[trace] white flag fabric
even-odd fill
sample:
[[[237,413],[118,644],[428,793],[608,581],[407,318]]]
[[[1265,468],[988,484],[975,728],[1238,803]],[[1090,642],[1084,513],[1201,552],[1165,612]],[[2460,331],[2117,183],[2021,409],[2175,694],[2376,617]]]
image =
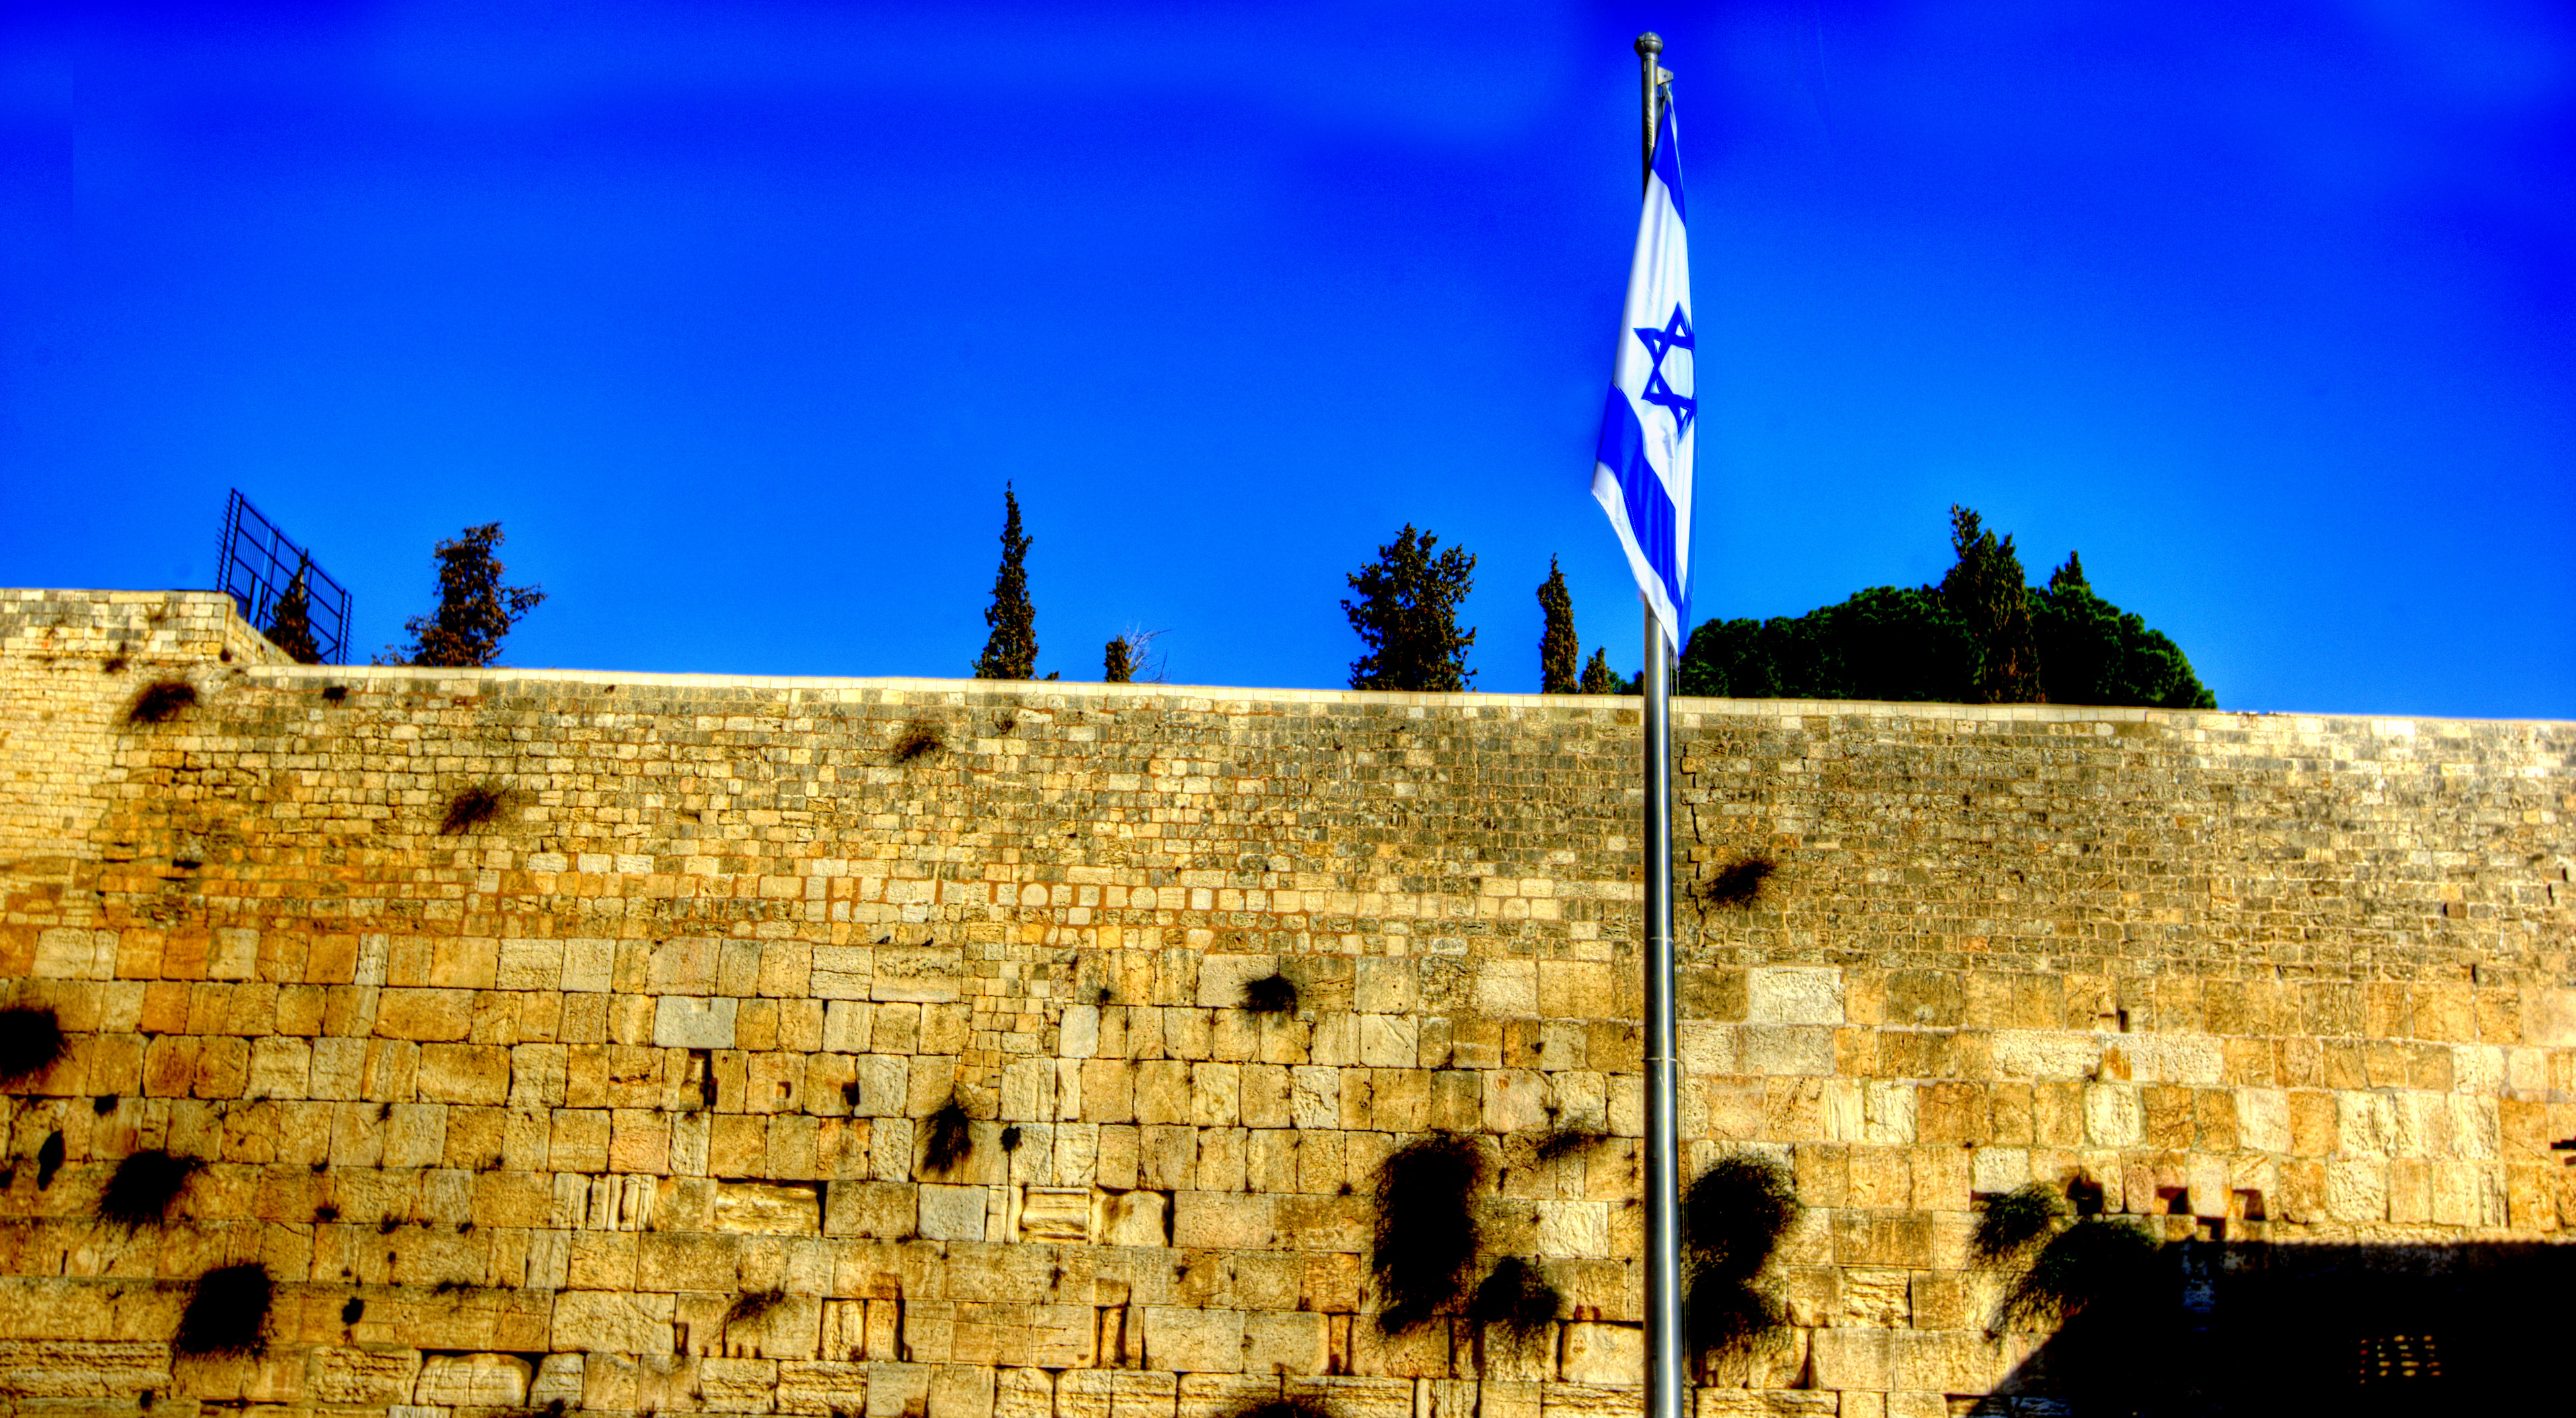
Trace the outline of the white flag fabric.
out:
[[[1648,179],[1614,370],[1596,456],[1593,490],[1618,535],[1642,594],[1677,655],[1687,635],[1689,548],[1696,403],[1684,201],[1672,105],[1667,101],[1659,121],[1651,175]]]

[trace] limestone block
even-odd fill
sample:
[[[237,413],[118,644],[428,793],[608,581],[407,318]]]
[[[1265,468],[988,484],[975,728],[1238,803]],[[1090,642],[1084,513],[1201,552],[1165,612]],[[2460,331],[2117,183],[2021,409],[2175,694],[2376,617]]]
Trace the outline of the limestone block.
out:
[[[868,1364],[845,1361],[788,1361],[781,1361],[777,1367],[776,1407],[780,1413],[813,1415],[854,1414],[866,1412]],[[1029,1415],[1010,1413],[996,1418],[1049,1418],[1045,1413]]]
[[[1172,1244],[1186,1248],[1241,1250],[1263,1250],[1278,1245],[1277,1198],[1259,1195],[1190,1190],[1173,1194]]]
[[[1737,1026],[1698,1020],[1684,1020],[1679,1023],[1678,1054],[1681,1071],[1687,1076],[1725,1075],[1737,1073]]]
[[[987,1188],[980,1186],[956,1186],[924,1183],[919,1188],[919,1233],[925,1240],[980,1241],[984,1239],[988,1204]]]
[[[463,1040],[471,1030],[473,992],[464,989],[383,989],[379,999],[374,1032],[381,1037],[419,1042]]]
[[[556,1295],[551,1328],[551,1347],[556,1350],[646,1354],[666,1352],[673,1341],[674,1297],[661,1295],[591,1291],[565,1291]]]
[[[1067,1059],[1089,1059],[1098,1055],[1100,1044],[1100,1009],[1094,1005],[1067,1005],[1060,1020],[1058,1056]]]
[[[2083,1107],[2086,1137],[2093,1145],[2108,1147],[2132,1147],[2140,1144],[2144,1130],[2144,1114],[2139,1090],[2134,1084],[2090,1084],[2083,1089]]]
[[[2225,1065],[2221,1042],[2210,1035],[2191,1033],[2128,1034],[2118,1041],[2130,1063],[2132,1081],[2214,1086],[2224,1081]]]
[[[1481,1071],[1483,1127],[1488,1131],[1503,1133],[1544,1128],[1549,1121],[1546,1114],[1547,1090],[1544,1074],[1526,1069],[1494,1069]]]
[[[1562,1372],[1565,1382],[1599,1386],[1622,1386],[1638,1382],[1643,1370],[1644,1334],[1641,1326],[1601,1323],[1571,1323],[1564,1326]]]
[[[1831,1076],[1835,1072],[1834,1031],[1826,1027],[1752,1023],[1740,1028],[1738,1068],[1745,1074],[1781,1076]]]
[[[1102,1190],[1099,1202],[1099,1218],[1094,1228],[1101,1244],[1115,1246],[1162,1246],[1168,1244],[1168,1224],[1169,1198],[1161,1192],[1139,1190],[1116,1192]]]
[[[76,1411],[70,1400],[90,1400],[128,1412],[136,1407],[138,1395],[148,1391],[168,1392],[173,1382],[169,1347],[160,1343],[21,1340],[0,1342],[0,1398],[31,1401],[28,1408],[43,1411]],[[396,1400],[408,1392],[409,1362],[404,1362],[402,1387],[390,1394]]]
[[[874,948],[874,968],[869,997],[878,1002],[945,1003],[958,1000],[963,969],[962,951],[958,947],[931,945],[909,946],[886,945]],[[817,969],[821,964],[818,950]]]
[[[1488,1015],[1502,1017],[1538,1015],[1538,1000],[1536,962],[1523,960],[1489,960],[1482,963],[1475,979],[1474,1000],[1478,1010]]]
[[[1791,1025],[1838,1025],[1845,1022],[1842,971],[1833,967],[1773,966],[1747,970],[1747,1022],[1752,1024]]]
[[[866,1365],[866,1418],[926,1418],[932,1366],[924,1364],[876,1362]]]
[[[453,1043],[430,1043],[422,1046],[414,1082],[421,1099],[426,1102],[497,1105],[508,1098],[510,1075],[510,1050],[496,1046]]]
[[[422,1363],[414,1388],[414,1401],[422,1405],[507,1407],[525,1403],[533,1373],[530,1363],[514,1355],[494,1353],[473,1353],[458,1355],[430,1355]]]
[[[1022,1189],[1018,1218],[1020,1241],[1080,1242],[1089,1240],[1094,1201],[1090,1187],[1045,1186],[1033,1185]]]
[[[1244,1360],[1244,1315],[1240,1310],[1167,1306],[1139,1306],[1143,1326],[1145,1363],[1150,1368],[1177,1372],[1240,1373]]]
[[[1409,1380],[1396,1378],[1335,1376],[1318,1378],[1289,1378],[1285,1384],[1286,1397],[1312,1402],[1340,1418],[1415,1418],[1415,1385]],[[1496,1402],[1498,1385],[1486,1384],[1486,1418],[1499,1418],[1508,1410]],[[1535,1393],[1522,1396],[1527,1408],[1517,1418],[1541,1418]]]
[[[533,1408],[542,1408],[560,1401],[568,1410],[582,1402],[584,1390],[584,1372],[583,1355],[554,1352],[543,1356],[538,1363],[529,1385],[526,1402]]]
[[[1177,1374],[1094,1369],[1066,1371],[1057,1377],[1056,1418],[1176,1418]]]
[[[712,1200],[711,1223],[717,1231],[740,1234],[795,1235],[821,1235],[821,1204],[817,1184],[746,1181],[717,1181]]]
[[[1832,1390],[1887,1390],[1893,1370],[1891,1331],[1878,1328],[1825,1328],[1812,1332],[1810,1354],[1816,1388]]]
[[[726,1049],[734,1048],[739,1001],[729,997],[663,995],[656,1000],[652,1042],[659,1048]]]
[[[1193,1002],[1201,1008],[1233,1010],[1242,1004],[1245,984],[1279,972],[1279,959],[1272,955],[1206,955],[1199,959]]]
[[[1642,1388],[1633,1384],[1623,1387],[1566,1383],[1540,1384],[1542,1418],[1637,1418],[1642,1411]]]
[[[1188,1374],[1180,1376],[1177,1398],[1177,1418],[1232,1418],[1280,1397],[1281,1381],[1277,1374],[1249,1372],[1241,1374]]]
[[[1249,1313],[1243,1320],[1243,1370],[1248,1374],[1323,1374],[1329,1362],[1329,1334],[1325,1315],[1300,1312]]]
[[[2074,1081],[2089,1078],[2102,1066],[2102,1036],[2058,1030],[2004,1029],[1989,1035],[1991,1056],[1996,1074],[2007,1079]]]
[[[1358,1013],[1412,1015],[1423,1007],[1419,970],[1412,959],[1363,956],[1356,963],[1356,976],[1353,987],[1353,1009]]]
[[[1419,1054],[1419,1021],[1414,1017],[1377,1014],[1368,1014],[1360,1017],[1360,1062],[1373,1067],[1411,1069],[1417,1065]]]

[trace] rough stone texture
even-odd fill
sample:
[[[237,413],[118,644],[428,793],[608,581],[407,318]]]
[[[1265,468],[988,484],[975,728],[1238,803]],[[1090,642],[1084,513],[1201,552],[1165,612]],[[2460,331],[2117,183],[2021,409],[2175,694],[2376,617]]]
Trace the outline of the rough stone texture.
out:
[[[593,1411],[865,1412],[875,1418],[1223,1418],[1254,1393],[1317,1399],[1340,1418],[1602,1418],[1635,1413],[1638,1085],[1633,700],[287,666],[207,595],[0,591],[0,968],[15,1002],[53,1006],[72,1050],[5,1102],[15,1179],[0,1202],[0,1406],[304,1413],[554,1402]],[[1749,907],[1682,907],[1686,1172],[1738,1147],[1789,1161],[1809,1212],[1777,1256],[1792,1337],[1698,1391],[1702,1414],[1946,1414],[2029,1356],[2031,1336],[1989,1334],[1995,1279],[1966,1258],[1976,1194],[2081,1179],[2165,1233],[2315,1241],[2557,1239],[2576,1187],[2550,1143],[2576,1136],[2572,726],[2071,709],[1685,701],[1679,707],[1681,877],[1694,884],[1757,849],[1779,868]],[[1462,1319],[1387,1339],[1364,1277],[1379,1159],[1434,1127],[1492,1134],[1491,1249],[1529,1258],[1564,1296],[1563,1321],[1535,1344],[1489,1343]],[[265,1356],[173,1365],[167,1343],[193,1276],[249,1258],[279,1279]],[[115,1161],[150,1146],[207,1159],[169,1228],[126,1238],[86,1219]],[[925,1179],[920,1122],[955,1092],[974,1119],[968,1159]],[[183,676],[201,702],[158,726],[124,722],[135,692]],[[445,803],[478,781],[510,790],[498,820],[445,836]],[[1299,987],[1292,1016],[1244,1014],[1241,983],[1277,971]],[[1530,1134],[1566,1124],[1604,1139],[1540,1165]],[[928,719],[948,751],[897,762],[895,737]],[[57,1132],[67,1161],[42,1191],[30,1158]]]

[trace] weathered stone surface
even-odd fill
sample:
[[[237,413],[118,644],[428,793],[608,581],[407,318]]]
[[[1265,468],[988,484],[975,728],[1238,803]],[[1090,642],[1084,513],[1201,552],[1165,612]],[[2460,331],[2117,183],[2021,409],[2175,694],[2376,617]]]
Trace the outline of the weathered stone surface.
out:
[[[1105,686],[796,681],[281,665],[216,597],[0,591],[0,966],[9,1001],[55,1008],[72,1052],[13,1093],[0,1310],[0,1408],[414,1411],[525,1387],[490,1410],[869,1412],[877,1418],[1226,1418],[1263,1393],[1315,1398],[1340,1418],[1611,1418],[1636,1412],[1639,1072],[1633,701]],[[1750,907],[1682,911],[1682,1125],[1689,1168],[1746,1149],[1789,1164],[1806,1211],[1768,1270],[1793,1322],[1773,1348],[1713,1365],[1702,1414],[1933,1418],[2031,1364],[2042,1335],[1987,1336],[2005,1273],[1968,1255],[1977,1198],[2044,1181],[2158,1229],[2274,1247],[2549,1240],[2576,1218],[2561,1154],[2576,1077],[2568,821],[2576,727],[2063,708],[1684,701],[1678,706],[1680,860],[1699,877],[1759,846],[1779,868]],[[1566,1318],[1528,1341],[1449,1316],[1386,1337],[1370,1267],[1380,1166],[1395,1146],[1439,1128],[1474,1135],[1487,1154],[1486,1250],[1538,1265]],[[165,1347],[196,1275],[253,1257],[279,1280],[263,1359],[170,1365]],[[149,1146],[206,1159],[172,1228],[122,1238],[90,1220],[108,1167]],[[968,1161],[925,1182],[919,1122],[956,1092],[976,1119]],[[519,806],[469,839],[437,830],[458,783],[506,781]],[[201,703],[165,726],[122,721],[142,673],[190,677]],[[1244,1012],[1242,984],[1276,969],[1300,988],[1293,1015]],[[928,720],[946,751],[898,761],[895,737]]]

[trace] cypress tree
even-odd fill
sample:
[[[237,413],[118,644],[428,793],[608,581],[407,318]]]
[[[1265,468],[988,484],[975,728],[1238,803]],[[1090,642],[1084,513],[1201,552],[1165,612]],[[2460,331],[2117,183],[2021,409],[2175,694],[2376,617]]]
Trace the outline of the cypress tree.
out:
[[[1956,504],[1951,508],[1956,562],[1941,583],[1940,595],[1974,639],[1979,653],[1974,683],[1976,702],[1992,704],[2044,702],[2040,657],[2030,613],[2028,588],[2012,539],[1983,529],[1978,513]]]
[[[1605,649],[1596,648],[1583,670],[1577,688],[1581,694],[1618,694],[1627,692],[1625,683],[1608,664]]]
[[[310,602],[306,576],[307,564],[301,561],[289,584],[273,607],[269,624],[263,633],[270,642],[299,664],[318,664],[322,657],[310,623]]]
[[[1578,668],[1580,652],[1572,615],[1570,595],[1556,558],[1552,555],[1550,574],[1536,592],[1543,614],[1544,626],[1539,648],[1542,694],[1565,694],[1581,692]]]
[[[1346,579],[1360,599],[1341,601],[1342,609],[1368,651],[1350,667],[1352,689],[1451,692],[1467,690],[1476,672],[1465,667],[1477,631],[1457,627],[1456,607],[1470,591],[1476,558],[1455,546],[1434,556],[1438,538],[1407,523],[1395,541],[1379,548],[1379,558]]]
[[[1132,683],[1134,665],[1129,643],[1125,636],[1109,639],[1104,649],[1104,681],[1111,683]]]
[[[389,647],[377,662],[432,667],[483,667],[492,664],[514,623],[542,603],[546,595],[536,586],[505,587],[499,580],[506,568],[493,552],[504,539],[499,522],[465,528],[458,538],[439,542],[433,550],[438,564],[439,607],[432,615],[409,618],[404,627],[413,642],[406,648]]]
[[[1032,541],[1023,533],[1020,513],[1012,487],[1006,482],[1006,520],[1000,539],[1003,550],[985,620],[989,628],[988,641],[974,668],[975,679],[1033,680],[1038,647],[1034,635],[1034,609],[1029,600],[1024,560]]]

